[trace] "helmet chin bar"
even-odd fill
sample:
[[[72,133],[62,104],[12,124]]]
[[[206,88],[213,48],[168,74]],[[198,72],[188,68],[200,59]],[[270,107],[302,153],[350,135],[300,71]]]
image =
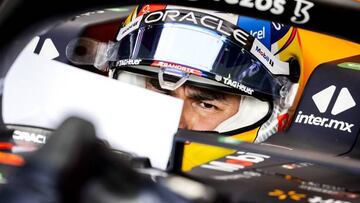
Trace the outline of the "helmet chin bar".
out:
[[[164,89],[172,91],[176,90],[178,88],[185,83],[188,79],[190,75],[189,73],[186,73],[176,69],[161,67],[158,73],[158,77],[159,83],[161,88]],[[165,74],[178,77],[180,78],[179,80],[175,82],[165,81],[164,78],[164,74]]]
[[[228,132],[251,126],[263,119],[268,115],[270,111],[269,111],[271,107],[269,103],[265,101],[261,101],[253,97],[247,96],[241,96],[241,98],[238,111],[234,115],[220,123],[214,130],[220,133],[224,133]]]
[[[238,112],[218,125],[214,130],[220,133],[225,133],[231,131],[237,130],[243,128],[253,125],[262,119],[268,116],[270,112],[271,106],[268,102],[259,100],[254,97],[248,96],[242,96],[241,98]],[[299,84],[291,82],[287,77],[281,77],[281,76],[277,78],[277,82],[283,86],[279,91],[280,97],[275,99],[275,97],[273,102],[277,103],[283,109],[289,109],[293,104],[296,97],[297,92]]]

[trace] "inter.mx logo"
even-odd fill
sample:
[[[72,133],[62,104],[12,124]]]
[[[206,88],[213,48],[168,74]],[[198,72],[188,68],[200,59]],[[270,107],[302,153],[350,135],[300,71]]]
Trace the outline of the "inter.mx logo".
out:
[[[311,125],[320,126],[328,128],[336,129],[347,132],[352,133],[351,129],[354,125],[347,122],[323,117],[314,116],[314,114],[307,115],[300,111],[296,117],[295,122],[300,123]],[[356,103],[353,98],[348,89],[349,88],[343,87],[340,92],[336,99],[334,104],[331,109],[331,115],[337,115],[350,109],[356,106]],[[320,113],[324,113],[328,111],[329,105],[334,95],[337,86],[331,85],[312,96],[312,99]]]

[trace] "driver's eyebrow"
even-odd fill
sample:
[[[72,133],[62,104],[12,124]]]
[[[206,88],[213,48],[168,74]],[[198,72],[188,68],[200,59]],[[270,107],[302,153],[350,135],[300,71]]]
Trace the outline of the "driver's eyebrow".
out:
[[[190,99],[198,101],[214,101],[212,100],[226,101],[226,97],[224,93],[217,92],[200,88],[191,87],[187,86],[186,88],[188,93],[187,97]]]

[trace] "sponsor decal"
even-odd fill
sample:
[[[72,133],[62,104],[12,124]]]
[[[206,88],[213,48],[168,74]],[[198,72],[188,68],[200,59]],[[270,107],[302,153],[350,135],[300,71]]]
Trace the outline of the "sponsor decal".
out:
[[[219,82],[222,81],[222,76],[218,75],[216,75],[215,78],[215,80]]]
[[[254,39],[253,44],[250,51],[255,57],[259,59],[270,72],[276,75],[289,75],[289,64],[285,62],[283,62],[279,60],[262,44],[256,39]]]
[[[33,133],[17,130],[16,129],[13,133],[13,136],[12,136],[14,140],[22,141],[33,142],[39,144],[45,144],[46,142],[46,136],[39,134]]]
[[[120,40],[127,35],[135,30],[139,28],[141,21],[143,17],[144,16],[140,16],[138,17],[125,26],[126,27],[121,28],[116,39],[119,41]]]
[[[350,133],[352,132],[351,128],[355,125],[347,122],[318,116],[314,116],[314,114],[307,115],[300,111],[299,111],[296,117],[295,122],[309,125],[322,126],[320,127],[331,128],[337,130],[339,130]],[[350,109],[357,105],[352,96],[347,88],[342,88],[339,94],[331,111],[331,115],[337,115]],[[312,96],[312,100],[313,100],[320,113],[325,113],[327,110],[334,93],[336,89],[336,86],[332,85]]]
[[[360,70],[360,65],[359,63],[351,62],[346,62],[344,63],[338,64],[339,67],[350,69],[356,70]]]
[[[248,40],[249,34],[243,30],[234,26],[234,25],[214,16],[207,15],[201,14],[201,17],[197,17],[200,15],[196,13],[198,12],[183,10],[164,10],[158,11],[148,14],[144,19],[144,23],[149,24],[157,23],[162,21],[163,22],[180,22],[188,24],[195,25],[207,28],[232,38],[236,41],[243,45],[246,45]]]
[[[275,22],[272,22],[272,30],[277,31],[282,31],[284,27],[288,28],[289,27],[291,26],[286,26],[284,24]],[[286,33],[288,29],[286,29],[281,35],[281,36],[285,34]],[[277,41],[281,38],[277,38],[273,41]]]
[[[266,36],[265,27],[264,26],[259,30],[255,30],[257,31],[250,30],[250,34],[256,38],[260,40],[266,38]]]
[[[310,203],[350,203],[352,202],[339,200],[333,199],[323,199],[323,198],[319,196],[315,196],[308,199],[308,201]]]
[[[118,67],[132,65],[138,65],[140,64],[142,60],[140,59],[122,59],[124,60],[120,60],[116,62],[115,66]]]
[[[348,192],[347,191],[348,189],[336,186],[319,183],[312,182],[310,181],[306,181],[303,179],[289,175],[280,174],[276,174],[284,178],[285,180],[294,182],[298,185],[298,189],[300,189],[312,192],[322,193],[326,195],[330,195],[339,198],[355,199],[359,197],[359,194]],[[293,164],[282,165],[286,167],[283,167],[291,170],[293,169],[311,166],[313,165],[309,163],[299,163],[301,164],[291,165]]]
[[[274,61],[269,57],[270,56],[266,54],[266,52],[259,47],[257,46],[255,46],[255,51],[269,63],[267,64],[269,64],[273,67],[274,65]]]
[[[285,9],[284,5],[286,4],[286,0],[224,0],[225,3],[233,5],[237,4],[238,5],[242,7],[249,8],[254,8],[258,10],[259,11],[265,12],[269,12],[275,15],[280,15],[284,13]],[[290,19],[293,23],[302,24],[306,23],[310,20],[310,16],[309,11],[314,5],[315,4],[307,0],[294,0],[296,3],[293,14],[295,15],[290,18]],[[196,0],[188,0],[191,1],[198,1]],[[215,1],[217,2],[221,0],[214,0]]]
[[[213,176],[214,179],[219,180],[227,181],[228,180],[247,179],[248,179],[256,177],[261,177],[261,173],[253,171],[244,171],[242,172],[237,174],[225,175],[219,175]]]
[[[291,170],[296,169],[302,168],[305,167],[312,166],[312,164],[310,163],[302,162],[304,163],[300,163],[286,164],[285,164],[280,167]]]
[[[293,0],[296,1],[296,4],[294,12],[294,16],[289,19],[294,23],[298,24],[302,24],[306,23],[310,20],[309,9],[313,7],[314,5],[315,4],[307,0]]]
[[[299,111],[296,117],[295,123],[301,123],[309,125],[322,126],[320,127],[331,128],[336,130],[340,130],[342,131],[351,133],[352,132],[351,129],[354,125],[343,121],[339,121],[334,119],[331,119],[323,117],[317,117],[313,115],[315,114],[306,115],[305,113],[304,115],[302,111]]]
[[[250,8],[254,8],[260,11],[269,11],[273,14],[278,15],[282,14],[284,11],[284,6],[286,3],[286,1],[284,0],[224,0],[226,3],[231,4],[237,4],[241,6],[242,7]]]
[[[194,69],[189,67],[178,64],[166,62],[159,61],[155,61],[150,65],[152,66],[164,68],[170,68],[182,71],[183,72],[188,73],[199,76],[202,76],[202,72],[199,70]]]
[[[268,196],[275,197],[279,200],[283,201],[286,200],[292,200],[299,201],[305,198],[306,198],[306,194],[302,194],[298,193],[297,192],[293,190],[286,192],[282,190],[278,189],[274,189],[274,190],[268,193]]]
[[[199,167],[208,169],[213,170],[228,172],[234,172],[244,168],[252,166],[255,164],[260,163],[271,157],[269,156],[255,153],[238,151],[234,157],[234,155],[230,155],[225,157],[225,161],[210,161],[209,163],[201,165],[202,166]]]
[[[347,88],[342,88],[331,111],[332,116],[333,115],[338,115],[338,114],[348,110],[353,107],[357,105],[356,104],[352,96]],[[312,97],[313,100],[316,105],[316,106],[321,113],[323,113],[327,110],[328,106],[336,88],[336,86],[332,85],[327,88],[319,92]]]
[[[272,36],[271,29],[271,22],[254,18],[244,16],[240,16],[238,20],[237,25],[248,32],[255,38],[256,38],[270,50],[271,48],[271,40]]]
[[[20,155],[13,154],[2,152],[0,152],[0,164],[3,164],[15,166],[22,166],[25,162],[23,158],[24,157],[18,156]]]
[[[250,95],[252,95],[254,91],[255,90],[242,84],[236,81],[231,80],[230,78],[226,78],[222,77],[222,80],[224,84],[232,87],[236,89],[238,89]]]
[[[354,199],[359,197],[359,195],[354,193],[346,192],[346,189],[344,188],[331,185],[317,183],[313,182],[309,182],[301,181],[301,185],[298,187],[301,189],[314,192],[318,192],[321,193],[338,197],[348,198],[350,199]]]

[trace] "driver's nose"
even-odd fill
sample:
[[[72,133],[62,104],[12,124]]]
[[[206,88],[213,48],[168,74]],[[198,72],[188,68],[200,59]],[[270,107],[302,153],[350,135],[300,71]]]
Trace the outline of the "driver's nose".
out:
[[[189,106],[192,103],[187,98],[186,96],[185,87],[180,87],[172,92],[171,91],[171,96],[173,96],[177,98],[182,99],[184,103],[183,104],[183,108],[180,120],[179,127],[179,128],[183,129],[192,130],[196,130],[193,128],[197,127],[194,125],[197,123],[198,119],[196,115],[197,114],[194,114]]]
[[[198,119],[196,115],[192,115],[188,110],[186,107],[186,105],[184,105],[181,117],[180,119],[179,128],[183,129],[192,130],[196,130],[196,125],[194,124],[198,123]]]

